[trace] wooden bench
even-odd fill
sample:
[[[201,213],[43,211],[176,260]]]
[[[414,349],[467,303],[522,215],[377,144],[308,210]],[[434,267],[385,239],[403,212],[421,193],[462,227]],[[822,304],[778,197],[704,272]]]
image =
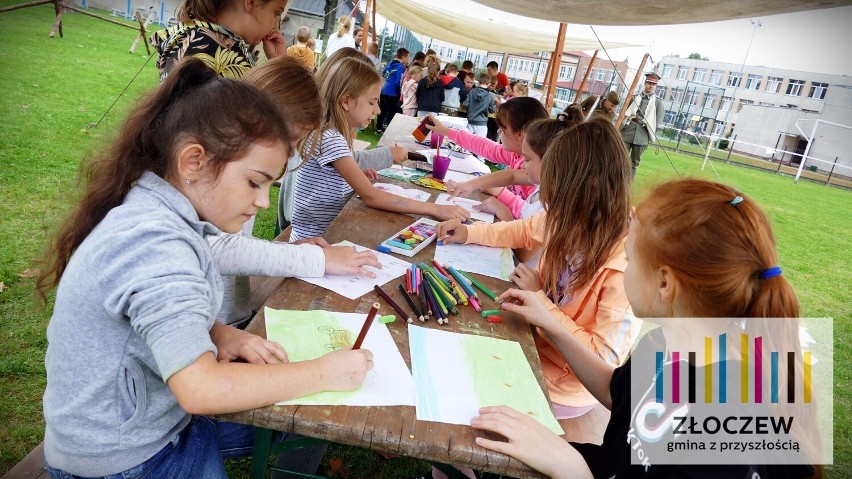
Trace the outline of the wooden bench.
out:
[[[44,451],[44,446],[42,442],[3,476],[3,479],[34,479],[47,478],[48,474],[45,468]]]

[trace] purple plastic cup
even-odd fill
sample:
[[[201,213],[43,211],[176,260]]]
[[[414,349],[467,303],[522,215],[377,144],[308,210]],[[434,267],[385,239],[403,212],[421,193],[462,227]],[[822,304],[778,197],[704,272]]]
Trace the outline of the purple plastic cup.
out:
[[[430,136],[430,144],[431,148],[436,149],[437,147],[443,143],[444,135],[437,133],[433,131]]]
[[[447,156],[436,155],[433,160],[433,167],[432,174],[434,178],[442,180],[445,178],[448,168],[450,164],[451,158]]]

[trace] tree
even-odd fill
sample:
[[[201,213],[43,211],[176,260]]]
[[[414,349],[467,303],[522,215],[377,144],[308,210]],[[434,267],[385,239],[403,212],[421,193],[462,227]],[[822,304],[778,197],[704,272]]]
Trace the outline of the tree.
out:
[[[700,53],[696,52],[692,52],[694,53],[689,54],[688,59],[692,59],[703,60],[707,61],[710,59],[707,57],[702,57]]]
[[[323,34],[322,38],[326,40],[332,31],[333,31],[337,21],[336,14],[338,1],[334,0],[325,0],[325,5],[324,12],[325,14],[323,28]]]

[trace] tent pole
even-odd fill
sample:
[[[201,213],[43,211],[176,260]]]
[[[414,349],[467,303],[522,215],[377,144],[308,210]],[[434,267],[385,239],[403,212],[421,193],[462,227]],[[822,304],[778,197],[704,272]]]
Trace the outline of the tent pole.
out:
[[[369,33],[370,23],[370,13],[373,6],[373,0],[366,0],[366,6],[364,14],[363,29],[363,34],[361,44],[361,53],[366,54],[367,50],[367,41],[364,41],[364,37]],[[356,7],[357,9],[357,2]]]
[[[627,93],[627,97],[625,102],[619,113],[619,115],[615,124],[616,128],[619,129],[623,121],[626,110],[632,102],[633,98],[633,92],[634,92],[640,77],[643,73],[646,62],[649,57],[649,53],[646,53],[641,61],[635,77],[628,92]]]
[[[581,82],[574,99],[573,104],[577,104],[584,88],[588,78],[596,61],[599,50],[595,50],[594,54],[590,61],[587,69]]]
[[[371,13],[372,33],[372,42],[375,43],[377,42],[377,35],[376,28],[377,30],[376,13],[376,4],[377,0],[373,0],[372,5]]]
[[[557,58],[560,65],[561,63],[567,26],[567,23],[560,23],[559,31],[553,57],[553,65],[550,72],[549,86],[546,99],[545,107],[548,113],[551,111],[554,99],[558,72]]]

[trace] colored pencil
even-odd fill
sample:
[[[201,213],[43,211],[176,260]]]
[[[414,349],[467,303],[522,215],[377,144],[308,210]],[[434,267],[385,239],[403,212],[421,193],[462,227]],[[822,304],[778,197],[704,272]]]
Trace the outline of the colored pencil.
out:
[[[432,262],[436,269],[445,276],[451,279],[449,274],[446,269],[446,265],[443,266],[439,264],[438,260],[433,259]]]
[[[358,350],[361,346],[371,325],[374,321],[380,307],[380,303],[374,302],[368,314],[364,324],[352,348],[354,350]]]
[[[438,324],[443,324],[443,317],[441,307],[430,284],[428,278],[424,278],[424,292],[430,304],[433,315]]]
[[[458,303],[453,295],[435,278],[431,274],[427,274],[427,278],[430,279],[432,286],[436,290],[436,294],[441,300],[445,308],[446,312],[451,312],[454,314],[459,314],[457,308],[454,306]]]
[[[424,318],[422,320],[427,320],[429,315],[432,315],[431,306],[430,306],[424,290],[424,285],[422,282],[418,282],[419,296],[420,301],[421,305],[421,310],[424,314]]]
[[[416,317],[421,321],[424,321],[423,315],[420,312],[415,303],[411,297],[400,283],[399,289],[405,301],[407,302],[414,312]]]
[[[475,298],[470,298],[470,304],[474,307],[475,311],[480,312],[481,310],[481,308],[478,302]]]
[[[413,318],[403,310],[397,303],[393,301],[387,293],[383,291],[381,287],[377,285],[374,285],[374,289],[394,310],[403,318],[405,318],[408,323],[413,323]]]
[[[427,294],[430,294],[436,305],[438,309],[438,313],[442,319],[446,317],[448,310],[443,298],[439,294],[434,284],[434,280],[427,274],[426,280],[428,287]]]
[[[463,279],[464,278],[453,266],[448,266],[447,268],[450,274],[452,275],[465,291],[467,294],[477,299],[479,298],[472,286],[468,285]]]
[[[496,300],[497,296],[492,292],[472,277],[466,272],[459,272],[464,276],[470,280],[473,284],[475,286],[488,296],[493,300]]]
[[[411,278],[411,271],[407,269],[405,274],[406,284],[405,289],[409,292],[410,292],[412,287]]]

